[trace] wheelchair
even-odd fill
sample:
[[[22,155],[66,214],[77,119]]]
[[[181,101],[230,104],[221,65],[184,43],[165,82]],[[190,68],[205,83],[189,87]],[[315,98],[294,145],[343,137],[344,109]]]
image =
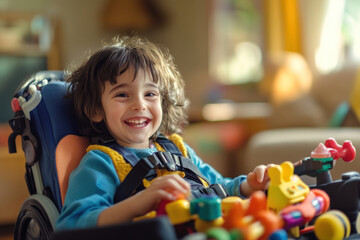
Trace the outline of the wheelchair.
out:
[[[69,99],[65,98],[69,84],[64,81],[65,75],[64,71],[43,71],[35,74],[21,84],[15,92],[11,105],[15,115],[9,122],[12,132],[8,139],[9,153],[17,152],[15,140],[17,136],[21,136],[21,144],[25,157],[25,179],[30,196],[23,202],[15,224],[14,239],[18,240],[29,239],[97,239],[101,238],[112,239],[118,239],[119,234],[127,239],[147,239],[151,238],[156,239],[177,239],[171,223],[166,219],[161,218],[135,223],[131,222],[103,228],[71,230],[58,233],[54,231],[56,221],[61,211],[68,184],[68,179],[71,172],[78,164],[85,153],[90,141],[79,133],[72,105]]]

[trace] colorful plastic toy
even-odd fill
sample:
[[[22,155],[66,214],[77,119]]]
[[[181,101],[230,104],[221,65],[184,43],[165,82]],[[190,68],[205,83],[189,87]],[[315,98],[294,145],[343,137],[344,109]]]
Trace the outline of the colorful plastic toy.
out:
[[[300,165],[296,166],[294,172],[298,175],[306,175],[316,177],[317,185],[324,184],[332,182],[332,178],[330,172],[334,165],[334,161],[340,158],[346,162],[350,162],[354,159],[356,155],[356,151],[354,147],[350,141],[345,141],[342,146],[338,144],[334,138],[330,138],[325,141],[325,144],[320,143],[318,147],[311,153],[311,157],[306,158],[302,160]]]
[[[290,205],[301,202],[305,200],[306,196],[309,192],[309,187],[296,175],[294,175],[294,165],[290,162],[285,162],[280,165],[276,165],[272,167],[268,170],[268,174],[270,179],[270,184],[268,189],[267,204],[267,208],[272,210],[276,213],[278,213],[284,208]]]
[[[223,225],[224,221],[222,216],[221,203],[221,199],[217,197],[210,197],[206,198],[202,197],[204,198],[196,199],[190,202],[190,214],[196,214],[197,216],[195,220],[195,227],[196,231],[201,232],[205,232],[209,229],[215,227],[219,227]]]
[[[256,239],[263,240],[268,239],[268,237],[278,230],[282,229],[283,225],[283,221],[279,215],[271,211],[267,210],[266,203],[266,196],[264,192],[258,191],[251,195],[248,204],[243,204],[243,202],[234,202],[234,204],[226,216],[224,216],[224,223],[223,227],[228,230],[237,229],[239,230],[244,240],[245,239]]]
[[[180,199],[173,202],[160,203],[159,215],[167,214],[175,227],[188,226],[183,235],[190,239],[194,232],[203,232],[202,239],[230,239],[286,240],[289,234],[296,238],[309,234],[316,235],[320,240],[325,239],[337,240],[349,236],[353,223],[345,214],[338,214],[334,212],[326,212],[333,204],[330,200],[334,195],[329,196],[327,192],[337,192],[334,197],[340,197],[339,192],[348,194],[350,189],[357,195],[351,199],[356,199],[357,201],[350,201],[348,207],[356,208],[356,212],[351,210],[351,213],[357,217],[358,213],[358,189],[359,174],[345,174],[341,182],[333,182],[329,172],[333,167],[334,161],[340,158],[346,161],[352,161],[355,156],[355,150],[350,142],[345,143],[341,146],[331,139],[320,145],[311,153],[311,157],[304,161],[302,167],[296,167],[297,171],[316,177],[323,175],[321,181],[327,183],[318,185],[324,190],[308,187],[294,172],[294,166],[290,161],[269,168],[268,172],[270,180],[267,196],[261,191],[255,193],[248,199],[243,199],[236,197],[228,197],[222,200],[216,197],[201,198],[190,202],[185,199]],[[327,228],[337,229],[333,238],[329,238]],[[342,204],[347,201],[342,194],[341,199]],[[162,213],[161,208],[167,210]]]
[[[330,209],[334,210],[338,210],[344,213],[348,218],[350,222],[351,228],[351,233],[360,233],[360,227],[358,223],[359,214],[360,208],[360,177],[359,173],[355,172],[350,172],[342,174],[342,179],[334,181],[329,183],[313,186],[310,187],[320,189],[324,191],[329,195],[330,199]]]
[[[210,197],[208,198],[202,198],[196,199],[190,202],[190,213],[193,214],[197,214],[200,219],[207,221],[211,221],[218,218],[222,216],[221,201],[221,199],[217,197]]]
[[[329,196],[324,191],[317,189],[309,190],[309,187],[305,185],[299,177],[293,174],[295,170],[291,162],[285,162],[280,165],[275,165],[268,170],[270,181],[268,192],[268,208],[278,213],[282,218],[284,222],[284,229],[288,230],[290,235],[297,238],[303,234],[313,230],[315,226],[307,226],[308,223],[316,217],[328,210],[330,203]],[[320,148],[316,152],[316,156],[322,159],[327,159],[329,155],[327,151],[323,151],[324,149],[320,144]]]
[[[227,216],[231,209],[235,204],[241,204],[244,206],[248,206],[249,202],[249,199],[243,199],[239,197],[235,196],[229,196],[231,197],[227,197],[223,199],[222,199],[221,203],[222,211],[223,216]]]
[[[335,161],[336,160],[340,158],[344,160],[345,162],[349,162],[353,161],[356,155],[356,151],[354,147],[351,142],[352,141],[346,141],[342,144],[344,145],[339,145],[334,138],[330,138],[325,141],[325,145],[329,150],[331,154]]]
[[[316,177],[317,181],[316,185],[310,186],[311,189],[320,189],[326,192],[330,199],[330,209],[335,210],[339,210],[347,216],[350,222],[352,234],[360,232],[360,225],[356,223],[359,217],[360,205],[360,174],[357,172],[348,172],[343,174],[341,180],[332,181],[330,170],[332,169],[334,163],[330,163],[340,158],[342,158],[346,163],[352,161],[356,155],[356,150],[350,141],[345,141],[341,146],[332,138],[327,139],[324,144],[321,144],[312,152],[311,157],[306,158],[301,161],[301,164],[295,167],[295,173],[299,175],[306,175]],[[332,159],[332,161],[324,159]],[[328,166],[329,162],[331,167]]]
[[[184,199],[180,199],[172,202],[169,202],[165,207],[166,211],[171,223],[175,225],[184,223],[189,221],[193,219],[191,214],[190,213],[190,202]]]
[[[303,226],[312,220],[314,217],[326,212],[329,208],[330,200],[328,196],[324,191],[317,189],[312,189],[307,195],[304,201],[298,204],[288,206],[281,210],[280,215],[284,221],[284,229],[288,230],[294,227]]]
[[[340,211],[336,210],[332,210],[318,217],[315,222],[315,233],[316,237],[320,240],[341,240],[347,237],[349,237],[350,233],[350,223],[348,219],[345,214]]]

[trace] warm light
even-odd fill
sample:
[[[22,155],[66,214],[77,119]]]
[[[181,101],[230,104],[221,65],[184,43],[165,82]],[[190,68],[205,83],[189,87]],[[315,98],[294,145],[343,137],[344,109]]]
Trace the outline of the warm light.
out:
[[[261,51],[258,46],[253,43],[249,42],[241,42],[236,45],[235,50],[235,54],[229,65],[229,78],[232,83],[245,83],[252,79],[261,77],[262,67],[261,63],[262,59]]]
[[[206,120],[210,121],[214,121],[229,120],[234,118],[235,116],[235,111],[231,104],[224,103],[221,103],[217,104],[208,104],[204,106],[203,111],[203,116]]]
[[[346,1],[328,0],[328,6],[327,13],[324,20],[324,24],[319,45],[315,55],[315,62],[316,66],[321,73],[328,73],[336,69],[338,65],[340,56],[341,40],[341,34],[342,18],[345,2]]]
[[[262,76],[262,56],[260,48],[256,44],[249,42],[240,42],[235,46],[234,51],[230,59],[227,59],[227,61],[223,61],[219,64],[216,65],[216,74],[218,78],[222,83],[227,84],[234,84],[245,83],[250,81],[259,80]]]
[[[308,65],[304,57],[299,54],[293,53],[273,53],[273,55],[270,55],[268,60],[266,64],[266,73],[265,77],[261,83],[261,91],[268,95],[270,98],[270,102],[275,105],[279,105],[283,104],[287,102],[293,101],[299,98],[310,91],[312,84],[312,75]]]
[[[203,108],[202,114],[205,120],[210,121],[223,121],[235,119],[257,118],[268,117],[271,113],[271,106],[267,103],[213,103],[211,104],[206,104]]]

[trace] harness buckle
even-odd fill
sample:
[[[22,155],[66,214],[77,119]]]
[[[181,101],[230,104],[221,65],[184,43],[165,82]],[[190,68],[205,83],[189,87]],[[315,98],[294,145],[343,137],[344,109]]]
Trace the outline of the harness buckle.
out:
[[[153,155],[156,155],[159,160],[165,168],[169,171],[175,171],[176,169],[176,165],[174,161],[173,156],[168,152],[157,152]]]
[[[154,169],[161,168],[163,167],[162,164],[158,158],[153,154],[154,155],[151,155],[147,157],[142,159],[143,162],[149,170]]]

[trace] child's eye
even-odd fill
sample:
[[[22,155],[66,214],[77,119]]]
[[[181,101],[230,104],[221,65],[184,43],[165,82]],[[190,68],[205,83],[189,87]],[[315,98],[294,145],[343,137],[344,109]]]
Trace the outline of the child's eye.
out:
[[[147,97],[151,97],[158,96],[158,93],[156,92],[148,92],[144,95]]]
[[[116,96],[117,97],[125,98],[129,96],[125,93],[117,93]]]

